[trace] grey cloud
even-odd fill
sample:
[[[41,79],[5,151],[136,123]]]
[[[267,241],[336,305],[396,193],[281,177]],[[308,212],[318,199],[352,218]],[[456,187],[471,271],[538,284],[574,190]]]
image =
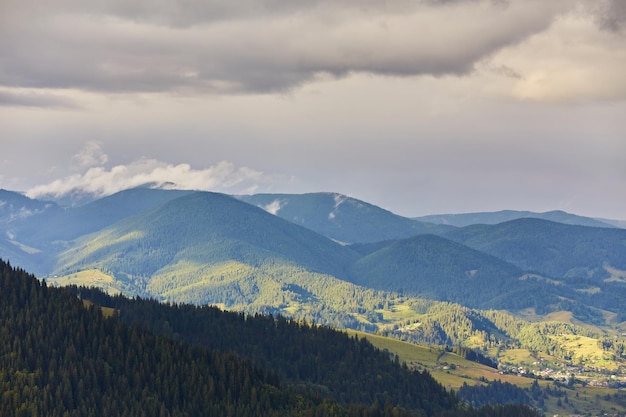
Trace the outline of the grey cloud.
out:
[[[49,108],[60,108],[73,109],[78,107],[74,101],[65,97],[52,94],[37,92],[20,92],[16,93],[8,91],[0,91],[0,106],[13,107],[26,107]]]
[[[487,66],[487,70],[495,74],[505,77],[515,79],[521,79],[523,78],[521,74],[513,68],[509,66],[505,65],[500,65],[496,66]]]
[[[547,27],[560,9],[554,4],[534,1],[511,3],[504,8],[495,0],[478,8],[474,0],[458,0],[441,7],[430,2],[391,1],[319,1],[207,2],[196,1],[158,2],[135,0],[94,3],[73,1],[51,2],[62,6],[34,13],[27,19],[25,13],[1,30],[9,34],[0,38],[0,55],[5,59],[0,68],[0,85],[33,88],[74,88],[93,91],[128,92],[245,93],[286,91],[325,74],[338,77],[354,72],[359,72],[398,76],[465,74],[471,72],[475,63],[503,47],[517,42]]]
[[[599,13],[599,24],[605,29],[617,32],[626,32],[626,1],[622,0],[606,0],[603,7],[600,8]]]

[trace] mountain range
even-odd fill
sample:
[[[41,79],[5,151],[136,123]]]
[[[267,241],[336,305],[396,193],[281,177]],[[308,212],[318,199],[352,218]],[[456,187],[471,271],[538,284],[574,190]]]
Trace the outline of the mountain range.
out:
[[[525,218],[536,218],[565,224],[595,227],[624,227],[624,223],[617,220],[598,219],[581,216],[557,210],[540,213],[528,211],[502,210],[502,211],[453,214],[443,214],[423,216],[414,218],[416,220],[441,225],[448,225],[462,227],[477,224],[487,224],[491,225],[513,220]]]
[[[482,215],[483,223],[464,226],[444,225],[406,218],[362,201],[334,193],[317,193],[297,195],[275,194],[232,196],[217,193],[138,188],[121,192],[78,207],[64,208],[54,202],[29,199],[16,192],[0,191],[0,256],[56,284],[97,285],[112,293],[147,296],[166,301],[219,305],[231,309],[277,313],[347,327],[373,330],[400,317],[415,297],[458,303],[473,308],[544,314],[567,310],[578,322],[616,326],[626,320],[626,310],[621,303],[626,297],[626,230],[588,218],[561,213],[557,217],[567,223],[528,216],[523,212],[516,218],[489,225]]]

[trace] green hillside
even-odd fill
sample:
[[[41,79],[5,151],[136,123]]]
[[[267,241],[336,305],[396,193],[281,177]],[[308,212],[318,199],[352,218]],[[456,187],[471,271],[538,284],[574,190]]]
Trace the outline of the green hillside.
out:
[[[83,237],[70,249],[62,253],[55,275],[66,275],[83,269],[99,269],[110,274],[130,288],[144,295],[152,278],[157,278],[150,288],[169,291],[166,284],[158,283],[160,277],[176,275],[178,281],[198,284],[199,280],[210,281],[211,275],[205,276],[208,266],[224,265],[233,262],[256,268],[269,265],[283,266],[287,265],[316,273],[343,276],[349,263],[359,256],[348,248],[337,244],[315,233],[271,215],[262,210],[223,194],[207,193],[194,193],[170,201],[152,210],[124,220],[97,233]],[[218,267],[210,270],[220,275]]]
[[[311,397],[297,396],[287,390],[282,390],[276,377],[231,354],[203,349],[149,333],[137,327],[125,326],[114,318],[107,319],[95,307],[85,308],[83,302],[66,291],[47,287],[31,276],[0,261],[0,390],[0,414],[8,416],[133,416],[222,415],[245,416],[282,416],[295,415],[306,410],[316,410],[325,415],[342,415],[332,410],[332,405],[318,405]]]
[[[487,308],[524,308],[536,303],[531,297],[525,299],[529,305],[520,305],[518,300],[514,300],[506,295],[521,291],[530,292],[535,289],[532,283],[518,280],[523,274],[522,270],[499,259],[443,238],[432,235],[421,235],[412,238],[390,242],[386,245],[374,244],[376,250],[368,254],[356,262],[353,269],[354,283],[367,287],[459,303],[472,307]],[[363,253],[367,252],[363,244],[358,250]]]
[[[448,232],[445,237],[512,263],[525,270],[544,274],[554,278],[592,278],[601,279],[609,277],[603,266],[608,265],[622,270],[626,269],[626,229],[611,229],[568,225],[537,219],[520,219],[495,225],[475,225]]]
[[[31,199],[18,193],[0,190],[0,236],[8,236],[6,243],[0,242],[2,246],[0,254],[41,275],[51,273],[57,254],[67,248],[72,240],[101,229],[125,218],[148,210],[173,199],[190,193],[189,191],[167,190],[160,190],[144,188],[133,188],[92,202],[84,206],[73,208],[62,208],[55,203]]]
[[[597,324],[606,321],[607,315],[599,310],[605,310],[616,314],[613,321],[617,323],[626,320],[626,313],[623,302],[626,297],[626,259],[626,230],[566,225],[537,219],[521,219],[492,226],[484,225],[469,226],[446,234],[446,237],[465,245],[507,261],[526,271],[533,271],[527,276],[530,281],[549,283],[560,298],[559,302],[551,307],[552,311],[565,310],[570,311],[580,320]]]
[[[468,360],[461,356],[442,347],[430,346],[421,346],[391,338],[356,332],[350,332],[366,339],[379,348],[398,356],[411,367],[426,370],[443,385],[456,391],[463,397],[470,401],[480,398],[484,401],[506,401],[512,398],[529,403],[541,410],[546,415],[569,416],[574,414],[589,415],[602,415],[601,409],[610,414],[624,413],[626,409],[626,394],[623,389],[616,388],[594,387],[580,383],[564,385],[549,379],[537,379],[535,375],[506,373],[496,369]],[[526,349],[512,349],[502,356],[502,363],[505,367],[507,360],[514,359],[516,365],[521,365],[527,369],[535,362],[543,360],[546,364],[550,356],[538,355]]]

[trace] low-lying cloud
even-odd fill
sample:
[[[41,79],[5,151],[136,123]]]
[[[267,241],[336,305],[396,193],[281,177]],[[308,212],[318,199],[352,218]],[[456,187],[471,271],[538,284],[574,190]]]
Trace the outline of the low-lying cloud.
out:
[[[255,191],[259,185],[267,181],[267,176],[262,172],[246,167],[238,167],[227,161],[220,162],[207,168],[195,169],[188,164],[170,164],[153,159],[143,159],[127,165],[117,165],[109,169],[99,166],[90,168],[82,174],[76,174],[45,184],[34,187],[27,191],[27,195],[32,198],[57,198],[78,193],[85,193],[97,198],[113,194],[126,189],[142,186],[237,193],[250,193]]]

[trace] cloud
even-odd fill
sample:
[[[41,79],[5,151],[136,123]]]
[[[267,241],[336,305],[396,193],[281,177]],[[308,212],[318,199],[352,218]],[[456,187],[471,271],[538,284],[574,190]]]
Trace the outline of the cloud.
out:
[[[72,161],[76,164],[81,168],[84,168],[103,165],[108,161],[108,157],[103,151],[100,144],[96,142],[91,141],[86,143],[81,151],[72,157]]]
[[[283,202],[278,199],[277,199],[263,207],[264,210],[274,215],[278,215],[277,214],[284,205],[285,203]]]
[[[58,198],[78,192],[88,193],[97,197],[107,196],[122,190],[145,185],[174,187],[180,189],[199,190],[238,193],[251,193],[262,183],[269,180],[269,176],[259,171],[245,167],[237,167],[231,162],[223,161],[204,169],[194,169],[188,164],[182,164],[174,165],[152,159],[143,159],[127,165],[118,165],[108,169],[101,167],[91,167],[83,174],[76,174],[31,188],[26,194],[33,199],[43,196]]]
[[[34,6],[35,2],[15,2],[2,23],[7,36],[0,37],[0,52],[6,63],[0,70],[0,85],[34,88],[75,89],[104,92],[182,92],[188,94],[227,94],[284,92],[321,77],[341,77],[355,72],[394,76],[471,74],[475,63],[507,46],[515,44],[547,28],[559,14],[571,7],[569,0],[539,1],[417,1],[397,0],[389,2],[347,0],[336,2],[325,0],[302,2],[268,0],[259,2],[247,1],[230,4],[215,1],[151,2],[140,1],[86,2],[57,0],[39,8]]]
[[[626,37],[612,31],[599,31],[593,20],[586,15],[579,12],[573,12],[562,16],[545,31],[537,34],[516,45],[503,49],[476,66],[493,73],[495,69],[500,68],[499,75],[508,78],[501,86],[506,94],[522,100],[550,102],[574,102],[620,100],[626,99],[626,81],[623,76],[626,72]]]
[[[13,107],[25,107],[48,108],[57,108],[74,109],[79,106],[71,99],[55,94],[38,91],[14,91],[0,90],[0,106]]]
[[[617,32],[622,32],[626,31],[626,3],[622,0],[605,0],[595,3],[594,7],[597,14],[597,20],[601,27],[607,30]]]

